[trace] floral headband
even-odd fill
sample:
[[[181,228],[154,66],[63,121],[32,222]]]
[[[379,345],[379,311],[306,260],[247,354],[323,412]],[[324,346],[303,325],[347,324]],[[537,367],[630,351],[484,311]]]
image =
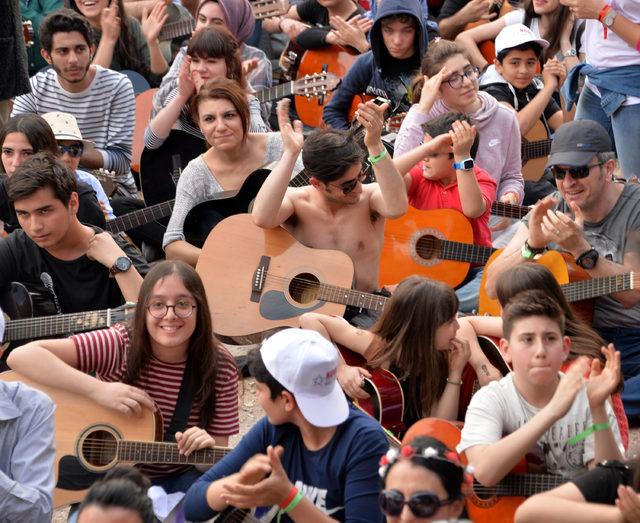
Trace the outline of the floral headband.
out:
[[[388,471],[389,467],[396,463],[399,459],[410,459],[415,456],[427,459],[434,459],[446,462],[463,469],[464,482],[469,485],[473,484],[472,466],[466,466],[462,463],[458,454],[454,451],[448,449],[441,454],[435,447],[427,447],[420,451],[409,445],[403,445],[399,450],[396,448],[391,448],[380,459],[378,472],[381,478],[385,477]]]

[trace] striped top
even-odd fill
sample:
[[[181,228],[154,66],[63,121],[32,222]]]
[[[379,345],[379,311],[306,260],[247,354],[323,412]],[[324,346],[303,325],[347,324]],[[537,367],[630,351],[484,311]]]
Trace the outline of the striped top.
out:
[[[122,381],[126,367],[126,358],[131,345],[129,332],[123,324],[116,324],[110,328],[79,334],[72,336],[76,349],[78,361],[78,369],[85,373],[94,372],[99,379],[109,382]],[[176,363],[166,363],[152,357],[149,365],[142,370],[140,375],[133,385],[146,391],[158,406],[163,418],[163,433],[169,427],[177,400],[186,362]],[[205,429],[211,435],[225,437],[237,434],[239,429],[238,384],[238,373],[232,357],[223,347],[224,353],[221,355],[216,382],[216,401],[214,418]],[[152,478],[166,476],[183,472],[187,467],[181,465],[142,465],[141,470]],[[187,427],[200,426],[199,413],[202,404],[201,398],[195,396]]]
[[[96,149],[101,152],[105,170],[115,171],[118,184],[124,186],[130,194],[136,195],[135,184],[130,169],[135,118],[135,100],[131,82],[125,75],[96,65],[95,77],[87,89],[78,93],[67,92],[59,83],[57,73],[52,68],[38,73],[30,78],[32,92],[15,98],[11,116],[26,113],[42,114],[54,111],[67,112],[75,116],[84,139],[94,142]]]

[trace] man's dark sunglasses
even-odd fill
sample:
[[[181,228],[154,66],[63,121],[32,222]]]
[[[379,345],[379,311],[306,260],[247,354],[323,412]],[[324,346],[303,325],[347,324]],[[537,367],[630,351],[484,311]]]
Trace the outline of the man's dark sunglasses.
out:
[[[58,148],[60,155],[64,155],[66,153],[75,158],[82,156],[84,149],[82,142],[77,144],[67,145],[58,144]]]
[[[369,174],[370,166],[368,163],[364,163],[360,172],[357,177],[353,179],[336,186],[335,187],[341,190],[344,195],[346,195],[350,193],[356,188],[357,184],[362,182],[366,180]],[[332,185],[331,183],[327,185]]]
[[[557,166],[551,166],[549,169],[553,176],[558,180],[564,180],[567,172],[570,174],[573,179],[577,180],[582,179],[588,177],[593,167],[598,167],[604,165],[605,161],[591,165],[565,168],[561,168]]]

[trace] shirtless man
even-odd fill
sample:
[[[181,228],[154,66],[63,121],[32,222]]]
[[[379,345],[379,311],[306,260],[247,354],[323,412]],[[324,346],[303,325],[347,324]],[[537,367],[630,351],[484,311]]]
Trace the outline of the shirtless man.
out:
[[[277,113],[284,146],[283,156],[266,180],[256,198],[252,216],[259,227],[270,228],[282,225],[299,241],[308,247],[339,250],[351,256],[355,267],[355,289],[370,292],[378,289],[379,263],[384,237],[385,218],[394,218],[403,215],[408,207],[406,190],[403,179],[395,167],[380,138],[387,105],[378,106],[372,102],[360,104],[357,113],[358,122],[365,127],[364,142],[378,183],[362,185],[365,175],[363,154],[354,137],[348,131],[322,130],[313,133],[304,141],[301,121],[291,123],[288,116],[289,100],[279,102]],[[304,168],[309,177],[310,185],[300,188],[288,187],[295,161],[301,149]]]

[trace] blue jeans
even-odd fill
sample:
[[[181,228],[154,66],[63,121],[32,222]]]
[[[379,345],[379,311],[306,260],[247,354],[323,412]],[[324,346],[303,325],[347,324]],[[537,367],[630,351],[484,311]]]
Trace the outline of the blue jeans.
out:
[[[575,116],[575,120],[586,119],[593,120],[599,123],[608,131],[617,154],[622,174],[626,180],[634,175],[640,177],[640,148],[637,143],[640,135],[640,104],[622,106],[609,118],[603,110],[600,104],[600,97],[586,86],[580,95]]]
[[[482,276],[483,267],[471,267],[466,278],[455,291],[459,301],[459,306],[458,310],[463,313],[471,314],[475,312],[477,313],[479,301],[479,292]]]
[[[621,354],[621,360],[622,372],[624,379],[624,389],[621,396],[627,416],[630,422],[640,420],[640,328],[626,328],[604,327],[597,330],[606,341],[614,344],[616,348]]]

